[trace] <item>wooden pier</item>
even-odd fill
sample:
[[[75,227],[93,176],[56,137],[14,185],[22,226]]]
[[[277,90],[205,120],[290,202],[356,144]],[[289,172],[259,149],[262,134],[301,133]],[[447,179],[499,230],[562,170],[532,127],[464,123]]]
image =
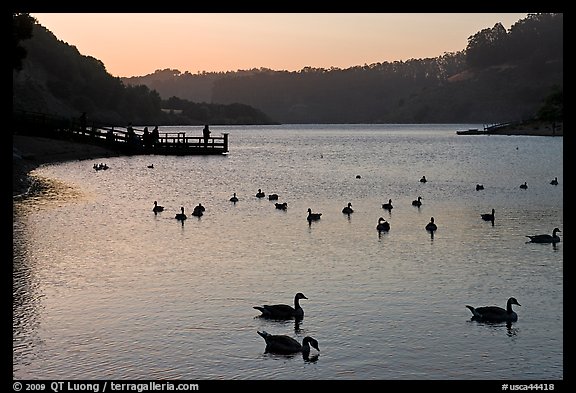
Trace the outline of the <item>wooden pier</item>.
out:
[[[72,121],[44,114],[26,112],[28,113],[14,113],[13,132],[23,135],[38,136],[98,145],[127,154],[189,155],[206,155],[225,154],[229,153],[228,144],[228,133],[221,133],[221,136],[210,136],[206,138],[202,136],[189,136],[184,132],[159,132],[156,140],[144,137],[144,129],[132,127],[133,133],[129,133],[127,127],[85,125],[77,121]],[[152,132],[151,128],[148,132]]]

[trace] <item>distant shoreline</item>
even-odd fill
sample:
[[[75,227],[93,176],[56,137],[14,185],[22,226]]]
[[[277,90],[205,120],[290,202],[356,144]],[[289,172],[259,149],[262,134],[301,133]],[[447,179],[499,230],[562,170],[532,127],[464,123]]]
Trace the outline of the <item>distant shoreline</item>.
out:
[[[487,128],[482,130],[478,129],[474,129],[457,131],[457,135],[508,135],[537,136],[563,136],[563,122],[554,123],[541,121],[527,121],[529,122],[515,123],[494,127],[493,129]]]

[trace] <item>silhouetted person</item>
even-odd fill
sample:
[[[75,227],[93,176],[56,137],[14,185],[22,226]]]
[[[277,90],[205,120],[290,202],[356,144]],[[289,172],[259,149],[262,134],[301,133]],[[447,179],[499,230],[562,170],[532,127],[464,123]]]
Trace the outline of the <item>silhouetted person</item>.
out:
[[[153,146],[156,146],[158,144],[159,140],[159,135],[158,126],[155,126],[151,133],[151,142]]]
[[[143,134],[142,138],[144,147],[148,147],[151,146],[151,136],[147,126],[145,128],[144,126]]]
[[[209,126],[207,125],[205,125],[203,131],[204,143],[206,147],[208,143],[208,138],[210,137],[210,133]]]
[[[106,140],[109,142],[114,142],[115,138],[113,130],[113,127],[112,129],[108,129],[106,136]]]
[[[85,133],[87,124],[87,116],[86,112],[83,112],[80,117],[80,124],[81,132],[84,133]]]

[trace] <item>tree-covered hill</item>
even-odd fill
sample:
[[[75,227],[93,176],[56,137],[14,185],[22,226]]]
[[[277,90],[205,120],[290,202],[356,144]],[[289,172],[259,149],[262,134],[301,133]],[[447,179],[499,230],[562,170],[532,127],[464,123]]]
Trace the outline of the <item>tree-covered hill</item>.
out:
[[[179,111],[166,110],[168,100],[163,100],[157,91],[144,85],[132,84],[125,84],[120,78],[110,75],[101,61],[90,56],[84,56],[74,47],[60,40],[47,29],[39,24],[27,14],[13,14],[14,59],[13,66],[13,110],[44,113],[69,118],[77,118],[85,111],[92,122],[116,125],[137,124],[156,124],[160,125],[177,124],[270,124],[274,122],[263,112],[247,105],[234,102],[225,104],[197,103],[183,99],[179,100]]]
[[[563,87],[563,14],[542,13],[529,15],[506,30],[500,23],[480,31],[468,38],[468,45],[459,52],[443,54],[435,58],[377,63],[343,69],[305,68],[296,72],[259,69],[193,74],[172,69],[159,70],[152,74],[139,77],[121,78],[127,84],[143,84],[154,89],[164,98],[175,96],[183,99],[224,104],[240,102],[259,109],[278,121],[284,123],[452,123],[464,122],[493,123],[521,120],[535,116],[547,97]]]

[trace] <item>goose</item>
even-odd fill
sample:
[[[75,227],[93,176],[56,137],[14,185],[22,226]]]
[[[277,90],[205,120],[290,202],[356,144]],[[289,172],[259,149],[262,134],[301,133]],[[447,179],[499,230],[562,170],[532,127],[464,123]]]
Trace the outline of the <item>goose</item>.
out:
[[[484,186],[480,184],[477,184],[476,187],[477,192],[479,190],[484,190]]]
[[[392,205],[392,201],[393,200],[389,199],[388,203],[386,203],[382,204],[382,208],[386,210],[392,210],[393,206]]]
[[[287,203],[285,202],[281,203],[275,203],[275,205],[276,209],[285,210],[287,209]]]
[[[153,210],[154,213],[162,212],[164,209],[164,207],[157,204],[157,201],[154,201],[154,205]]]
[[[192,216],[200,217],[204,214],[202,209],[197,206],[193,209]]]
[[[433,231],[437,230],[437,226],[434,222],[434,217],[431,217],[430,222],[426,225],[425,229],[429,231]]]
[[[230,199],[230,201],[235,203],[238,202],[238,197],[237,199],[236,193],[233,193],[233,195]]]
[[[487,322],[513,322],[517,321],[518,317],[516,313],[512,309],[512,305],[516,305],[521,306],[514,297],[510,297],[507,302],[506,309],[496,306],[474,307],[467,305],[465,306],[473,313],[472,320]]]
[[[257,198],[261,198],[265,197],[265,193],[261,191],[263,190],[259,189],[258,190],[257,194],[256,192],[256,196]]]
[[[268,199],[271,200],[278,200],[279,198],[278,194],[269,194]]]
[[[495,215],[495,209],[492,209],[491,213],[489,213],[481,214],[481,218],[486,221],[491,221],[493,222],[495,218],[494,213]]]
[[[424,183],[428,181],[427,180],[425,176],[421,176],[423,177],[420,179],[420,182]]]
[[[184,207],[181,207],[181,213],[177,213],[175,217],[178,220],[182,220],[182,221],[187,219],[187,217],[185,213],[184,212]]]
[[[552,235],[547,234],[531,235],[527,235],[528,238],[530,238],[530,242],[535,243],[553,243],[560,242],[560,240],[559,236],[557,236],[556,232],[561,232],[558,228],[554,228],[552,232]]]
[[[420,207],[422,204],[421,199],[423,199],[419,196],[417,199],[417,200],[412,201],[412,205],[415,206]]]
[[[313,213],[311,209],[312,208],[308,208],[308,215],[307,217],[308,221],[317,220],[319,220],[321,217],[322,213]]]
[[[558,181],[556,176],[550,183],[552,185],[558,185]]]
[[[522,189],[527,189],[527,182],[524,182],[523,184],[518,187]]]
[[[353,213],[354,211],[351,206],[353,205],[349,202],[346,207],[345,206],[342,210],[342,213],[349,214]]]
[[[302,293],[300,292],[295,295],[294,300],[294,307],[286,304],[267,305],[259,306],[252,307],[262,312],[262,317],[277,319],[288,319],[295,318],[302,319],[304,315],[304,311],[300,305],[299,302],[300,299],[309,299]]]
[[[377,224],[376,229],[379,231],[386,231],[390,230],[390,224],[382,217],[380,217]]]
[[[317,340],[309,336],[305,336],[301,344],[292,337],[285,335],[274,335],[270,334],[265,331],[256,331],[262,337],[263,337],[266,343],[265,353],[286,354],[290,354],[302,352],[305,358],[309,356],[311,346],[320,352]]]
[[[154,168],[154,166],[155,165],[151,164],[146,167],[150,168]]]

